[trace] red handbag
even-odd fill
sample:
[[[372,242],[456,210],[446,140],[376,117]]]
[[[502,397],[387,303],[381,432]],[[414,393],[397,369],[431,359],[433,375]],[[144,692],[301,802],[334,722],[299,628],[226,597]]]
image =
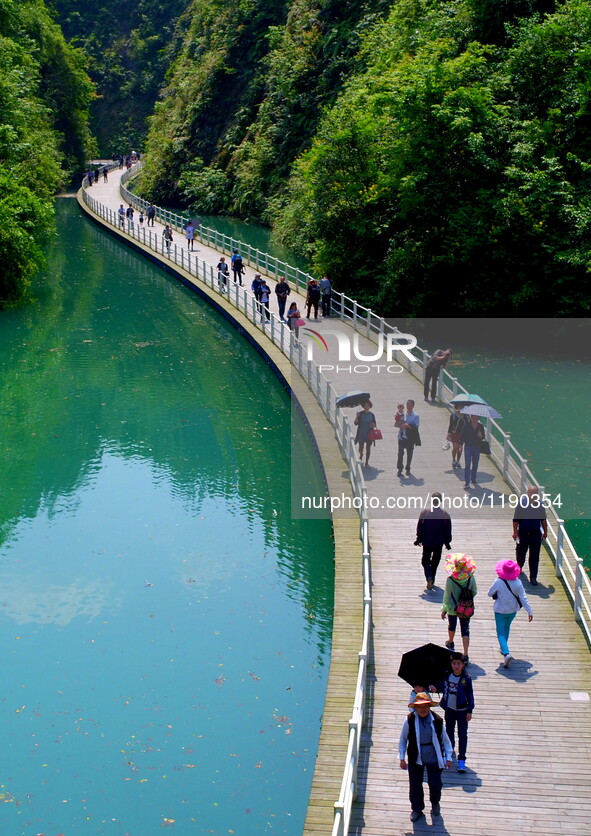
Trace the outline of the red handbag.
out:
[[[382,440],[383,438],[381,430],[377,428],[374,428],[369,430],[367,438],[369,442],[370,441]]]

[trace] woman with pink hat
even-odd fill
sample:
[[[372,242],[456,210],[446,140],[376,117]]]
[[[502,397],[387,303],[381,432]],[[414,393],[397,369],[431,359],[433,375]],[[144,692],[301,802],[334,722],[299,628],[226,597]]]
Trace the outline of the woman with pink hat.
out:
[[[472,612],[473,610],[473,599],[477,592],[476,582],[473,575],[476,569],[476,565],[469,554],[456,553],[447,555],[445,567],[446,571],[449,575],[446,582],[443,599],[441,616],[442,620],[448,619],[448,640],[444,645],[451,650],[455,649],[454,640],[458,617],[460,614],[460,625],[464,654],[468,663],[468,651],[470,638],[470,617],[457,612],[461,600],[464,606],[472,598]]]
[[[508,643],[511,624],[517,613],[523,607],[527,611],[529,623],[533,620],[533,613],[525,592],[520,576],[521,568],[516,561],[509,559],[499,561],[495,568],[498,576],[486,594],[494,599],[494,611],[497,635],[501,653],[504,657],[504,667],[508,668],[513,658],[510,653]]]

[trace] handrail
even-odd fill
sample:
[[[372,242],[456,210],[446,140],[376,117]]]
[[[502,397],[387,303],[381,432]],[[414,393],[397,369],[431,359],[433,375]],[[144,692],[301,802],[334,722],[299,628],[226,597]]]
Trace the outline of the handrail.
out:
[[[264,311],[245,287],[229,286],[226,298],[272,341],[292,363],[312,391],[332,426],[343,457],[349,468],[349,476],[354,496],[363,499],[367,493],[360,462],[355,453],[353,435],[347,417],[337,409],[335,391],[313,360],[304,361],[301,344],[295,339],[292,331],[272,313],[266,318]],[[357,793],[357,777],[362,730],[364,725],[367,671],[371,623],[371,555],[369,541],[369,522],[366,502],[360,502],[360,538],[362,542],[363,599],[363,633],[345,764],[339,797],[335,803],[332,836],[348,836],[352,805]],[[591,644],[591,581],[553,505],[548,508],[548,548],[555,565],[556,575],[564,584],[573,607],[574,616]],[[512,444],[510,437],[493,419],[486,419],[486,434],[491,446],[491,459],[509,485],[521,494],[531,485],[542,489],[523,457]],[[302,289],[312,277],[238,241],[208,228],[199,227],[196,232],[199,240],[229,254],[234,249],[239,249],[247,263],[273,276],[283,275]],[[351,324],[355,331],[374,341],[400,331],[380,317],[343,294],[333,293],[334,313]],[[196,257],[192,274],[190,256],[175,244],[169,258],[215,291],[214,268]],[[467,390],[444,368],[438,380],[438,398],[444,402]],[[403,353],[398,360],[412,376],[422,381],[426,364],[431,355],[417,345],[413,350],[421,362],[413,364]],[[146,246],[164,255],[164,240],[159,251],[157,236],[138,226],[125,231]],[[115,213],[100,204],[83,189],[84,202],[114,228],[120,225]],[[182,231],[189,219],[156,206],[156,218]],[[150,205],[121,185],[123,198],[142,209]],[[141,163],[121,175],[122,184],[138,173]]]

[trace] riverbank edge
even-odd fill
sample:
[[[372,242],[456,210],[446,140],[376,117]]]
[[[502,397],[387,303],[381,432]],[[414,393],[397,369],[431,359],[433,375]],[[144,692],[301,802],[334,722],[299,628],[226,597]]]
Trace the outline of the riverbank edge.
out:
[[[333,622],[330,665],[316,761],[303,834],[307,836],[326,836],[332,832],[334,812],[334,799],[338,797],[342,781],[342,765],[346,757],[349,735],[348,725],[354,701],[358,664],[358,651],[363,637],[363,582],[358,518],[344,519],[332,516],[335,568]],[[296,395],[291,375],[295,373],[290,361],[244,316],[226,301],[177,265],[169,264],[163,257],[109,225],[84,202],[81,188],[76,196],[80,209],[102,229],[166,271],[218,311],[257,351],[278,378],[302,416],[322,467],[328,495],[344,494],[353,498],[350,484],[343,481],[343,460],[332,428],[307,386],[300,384]]]

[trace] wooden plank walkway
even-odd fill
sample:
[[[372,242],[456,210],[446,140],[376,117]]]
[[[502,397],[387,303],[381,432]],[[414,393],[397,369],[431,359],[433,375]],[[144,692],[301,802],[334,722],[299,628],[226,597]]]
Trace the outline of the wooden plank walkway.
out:
[[[511,650],[517,658],[508,671],[502,667],[495,634],[491,600],[486,596],[498,558],[514,556],[510,510],[499,508],[498,498],[511,494],[488,458],[481,457],[478,489],[463,492],[463,471],[452,471],[450,453],[441,450],[449,413],[443,405],[423,402],[421,385],[409,375],[363,374],[324,369],[338,393],[368,387],[384,440],[374,447],[366,477],[368,492],[382,506],[371,512],[372,586],[374,631],[368,724],[365,731],[358,799],[354,807],[350,836],[397,836],[410,833],[462,836],[501,836],[514,832],[574,835],[591,833],[591,702],[571,699],[571,692],[591,693],[589,650],[547,554],[543,552],[538,587],[525,584],[534,612],[532,624],[520,613],[512,628]],[[476,708],[469,732],[468,772],[461,776],[455,768],[445,773],[441,818],[432,820],[430,815],[413,825],[409,822],[408,778],[398,767],[397,740],[407,710],[409,687],[396,677],[401,652],[430,640],[442,644],[448,636],[439,612],[445,575],[442,563],[434,590],[425,592],[419,549],[413,546],[417,509],[393,512],[384,506],[394,497],[403,505],[411,497],[424,497],[435,489],[457,498],[466,496],[482,499],[487,510],[461,509],[451,512],[454,522],[453,551],[468,551],[476,560],[479,589],[472,626],[470,673],[475,681]],[[332,661],[320,745],[305,831],[308,836],[331,833],[332,806],[340,789],[361,637],[361,602],[360,551],[356,514],[335,515],[335,614]],[[311,395],[296,388],[314,431],[327,476],[329,494],[350,494],[348,477],[330,428]],[[413,398],[421,420],[422,447],[415,451],[411,477],[396,478],[396,435],[392,420],[398,402]],[[339,367],[328,331],[335,328],[351,333],[348,325],[320,319],[311,326],[327,336],[330,350],[316,361]],[[115,186],[118,172],[111,173],[109,184],[93,185],[91,194],[116,211],[120,202]],[[258,330],[245,321],[245,326],[278,364],[287,362]],[[199,243],[199,257],[215,265],[220,254]],[[360,338],[361,351],[369,353],[376,348]],[[249,286],[253,272],[249,269],[245,283]]]

